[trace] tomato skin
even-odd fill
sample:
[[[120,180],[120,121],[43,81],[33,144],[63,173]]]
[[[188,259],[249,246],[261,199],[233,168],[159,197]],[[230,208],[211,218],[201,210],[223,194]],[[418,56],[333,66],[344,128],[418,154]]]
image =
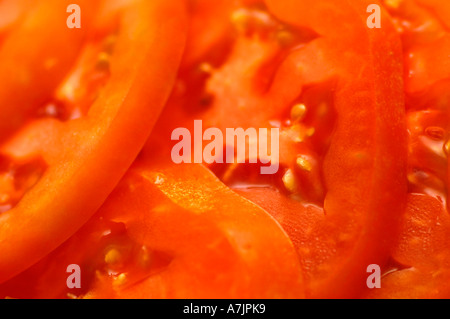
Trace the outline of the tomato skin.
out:
[[[168,2],[159,0],[150,2],[140,1],[124,13],[125,25],[119,38],[112,64],[112,77],[102,94],[91,108],[86,118],[61,124],[53,122],[49,125],[44,125],[48,133],[44,142],[35,144],[49,147],[39,151],[52,162],[42,178],[22,199],[15,208],[0,215],[0,282],[3,282],[31,265],[51,251],[77,231],[97,210],[124,174],[141,149],[169,95],[183,51],[185,39],[182,31],[186,23],[186,17],[183,2]],[[178,18],[169,20],[164,18],[170,14]],[[135,61],[134,67],[129,67],[129,61]],[[43,137],[35,134],[38,139]]]

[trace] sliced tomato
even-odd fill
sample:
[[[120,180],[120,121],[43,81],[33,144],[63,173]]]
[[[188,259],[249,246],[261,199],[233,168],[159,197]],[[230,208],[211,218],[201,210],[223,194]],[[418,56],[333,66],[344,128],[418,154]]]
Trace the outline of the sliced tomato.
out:
[[[173,84],[184,46],[186,18],[183,1],[136,1],[119,12],[120,24],[117,41],[111,59],[111,75],[86,114],[80,118],[63,122],[54,118],[29,118],[29,123],[2,145],[2,152],[13,163],[35,158],[43,163],[39,169],[41,176],[30,186],[15,207],[0,214],[0,282],[4,282],[36,262],[74,234],[98,209],[134,160],[151,131],[167,99]],[[43,9],[52,3],[51,10],[55,10],[60,6],[51,1],[43,1]],[[31,64],[29,70],[36,70],[31,57],[20,64]],[[45,10],[32,19],[45,19]],[[58,20],[65,10],[49,18]],[[29,84],[35,84],[41,81],[39,76]],[[4,45],[2,52],[9,52]],[[169,15],[175,18],[166,19]]]
[[[446,64],[450,50],[446,43],[448,35],[445,25],[446,21],[440,18],[446,14],[447,3],[436,1],[409,0],[401,2],[398,8],[389,7],[398,24],[403,26],[400,31],[403,35],[404,46],[410,51],[405,56],[406,76],[407,113],[409,138],[408,149],[408,174],[409,192],[406,213],[401,219],[399,236],[393,245],[392,260],[382,279],[382,288],[367,292],[367,297],[374,298],[449,298],[450,292],[448,282],[450,274],[448,247],[450,232],[450,222],[448,212],[448,144],[450,125],[449,119],[448,88],[450,73]]]
[[[0,228],[0,297],[43,298],[336,298],[348,297],[399,298],[450,297],[449,219],[447,210],[449,134],[448,97],[450,78],[448,63],[448,4],[438,0],[382,1],[392,16],[382,9],[382,29],[366,28],[368,0],[322,1],[291,0],[187,1],[191,19],[188,42],[177,80],[174,79],[184,43],[178,32],[185,29],[183,7],[176,1],[117,0],[102,3],[87,35],[72,58],[72,70],[58,70],[60,79],[50,86],[45,83],[41,101],[19,108],[17,124],[4,130],[0,159],[0,195]],[[260,175],[261,164],[170,164],[171,130],[180,127],[192,128],[194,119],[202,119],[204,128],[280,128],[279,172],[268,176]],[[82,289],[67,290],[65,268],[73,262],[82,266]],[[367,268],[372,263],[383,268],[382,289],[366,290]],[[139,158],[117,186],[120,179],[143,146],[175,82],[173,93]]]
[[[194,164],[179,166],[146,160],[139,160],[111,195],[97,215],[68,241],[49,256],[29,270],[0,287],[0,292],[11,297],[64,297],[68,293],[75,294],[65,286],[65,268],[73,262],[83,266],[83,288],[75,291],[78,297],[96,298],[300,298],[304,296],[303,280],[298,257],[290,240],[284,231],[265,211],[232,192],[205,167]],[[25,280],[36,290],[23,289]],[[47,280],[53,289],[48,289]]]
[[[125,223],[131,237],[136,241],[144,244],[150,250],[166,252],[171,260],[165,269],[134,285],[127,285],[122,289],[116,290],[115,296],[137,298],[295,298],[303,296],[302,276],[297,256],[290,240],[281,228],[266,212],[235,194],[219,181],[205,168],[199,165],[190,165],[180,166],[160,164],[156,166],[146,164],[137,169],[112,196],[112,200],[105,204],[102,211],[116,222]],[[102,297],[103,288],[94,289],[90,297]],[[131,186],[135,191],[129,192]]]
[[[244,30],[238,35],[227,59],[217,67],[207,70],[211,74],[207,80],[197,82],[211,97],[211,103],[197,113],[207,127],[269,127],[279,127],[281,131],[281,173],[271,178],[249,176],[249,166],[238,170],[235,165],[227,168],[213,167],[214,171],[230,186],[250,189],[242,193],[261,192],[260,188],[252,188],[256,183],[260,187],[268,184],[279,189],[283,183],[286,189],[264,196],[247,196],[255,202],[267,208],[281,223],[295,215],[293,210],[281,208],[291,199],[282,197],[290,195],[302,202],[287,204],[298,209],[297,234],[290,232],[291,238],[295,242],[307,276],[307,296],[312,297],[357,296],[365,284],[367,265],[374,263],[386,264],[389,254],[389,240],[384,234],[395,234],[398,215],[403,211],[406,191],[406,146],[405,124],[402,91],[402,66],[400,41],[385,11],[383,15],[386,25],[382,30],[370,30],[360,17],[365,14],[368,2],[349,1],[339,5],[326,0],[315,4],[300,1],[268,2],[268,11],[262,6],[243,6],[236,11],[237,22],[244,24]],[[301,108],[302,102],[308,102],[306,118],[298,117],[297,107]],[[185,107],[184,100],[180,98],[173,101],[172,110]],[[344,18],[349,28],[341,28],[333,22]],[[314,203],[314,213],[305,220],[301,218],[312,212],[304,208]],[[317,124],[317,136],[311,129],[312,124]],[[386,194],[385,187],[390,184],[390,192]],[[334,132],[329,124],[336,122]],[[291,217],[282,218],[284,212]],[[316,193],[311,185],[319,188]]]
[[[202,119],[204,128],[213,127],[223,130],[230,127],[280,128],[280,171],[272,176],[261,176],[259,172],[260,164],[231,165],[215,164],[209,166],[225,183],[267,210],[283,225],[296,245],[306,275],[307,297],[339,297],[358,296],[365,286],[368,265],[375,263],[383,265],[388,262],[390,237],[396,234],[398,216],[402,213],[406,199],[406,136],[402,76],[403,70],[400,40],[387,14],[383,11],[384,27],[380,30],[370,30],[365,23],[368,1],[349,1],[337,4],[327,1],[314,4],[304,1],[267,1],[267,8],[259,0],[236,8],[231,20],[237,31],[230,53],[220,62],[210,61],[207,52],[203,56],[203,78],[182,73],[177,87],[158,127],[158,132],[165,132],[152,137],[144,152],[150,154],[152,147],[168,147],[157,142],[169,139],[171,130],[178,127],[192,128],[194,119]],[[347,27],[332,22],[345,19]],[[199,97],[208,97],[205,104]],[[194,90],[186,90],[186,83]],[[197,99],[191,99],[192,93]]]

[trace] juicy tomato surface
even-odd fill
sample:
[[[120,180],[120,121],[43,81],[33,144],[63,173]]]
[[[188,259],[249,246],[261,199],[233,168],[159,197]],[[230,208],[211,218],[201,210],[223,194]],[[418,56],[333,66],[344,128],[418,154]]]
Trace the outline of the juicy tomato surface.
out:
[[[448,189],[450,139],[450,2],[439,0],[318,0],[113,0],[79,1],[82,28],[67,27],[70,1],[42,0],[0,0],[0,298],[450,298],[450,226]],[[77,265],[81,268],[80,286],[68,286],[68,265]],[[173,158],[180,141],[175,132],[184,132],[182,162]],[[370,265],[379,267],[376,289],[370,285]],[[241,130],[245,137],[228,139],[228,130]],[[269,164],[276,171],[263,175]],[[381,23],[380,28],[371,26],[372,19]]]

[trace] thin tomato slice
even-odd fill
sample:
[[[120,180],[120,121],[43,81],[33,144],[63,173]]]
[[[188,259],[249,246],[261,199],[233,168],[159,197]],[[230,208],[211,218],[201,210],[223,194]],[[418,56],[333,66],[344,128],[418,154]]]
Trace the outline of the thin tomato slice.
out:
[[[260,208],[234,193],[216,178],[207,168],[197,164],[176,165],[140,159],[130,170],[96,215],[79,231],[55,251],[28,270],[0,286],[0,296],[20,298],[64,298],[68,297],[91,298],[304,298],[303,278],[298,257],[289,238],[276,221]],[[76,263],[82,266],[82,288],[68,290],[65,283],[67,265]]]
[[[159,163],[155,165],[147,162],[136,167],[132,170],[103,207],[101,213],[116,222],[124,223],[132,239],[145,245],[151,251],[166,252],[171,260],[166,268],[133,285],[125,284],[123,288],[114,289],[108,294],[107,285],[98,285],[87,297],[97,297],[112,296],[126,298],[297,298],[303,296],[302,276],[297,256],[290,240],[278,224],[264,211],[232,192],[204,167],[193,164],[178,166],[171,164],[167,165]]]
[[[40,156],[47,165],[45,172],[33,187],[27,192],[16,206],[0,215],[0,283],[27,268],[54,249],[72,235],[95,213],[126,171],[144,144],[170,92],[183,51],[185,39],[183,32],[186,24],[185,10],[182,1],[169,2],[160,0],[148,2],[143,0],[135,2],[121,13],[122,24],[111,63],[111,77],[86,116],[76,120],[63,122],[52,120],[34,121],[16,136],[5,144],[5,153],[13,159],[27,156]],[[166,19],[170,15],[175,19]]]

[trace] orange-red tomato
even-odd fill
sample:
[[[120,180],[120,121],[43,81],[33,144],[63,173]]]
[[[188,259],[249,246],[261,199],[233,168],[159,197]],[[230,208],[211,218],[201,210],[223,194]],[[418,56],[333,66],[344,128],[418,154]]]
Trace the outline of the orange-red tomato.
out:
[[[347,4],[324,1],[313,4],[301,1],[267,1],[267,8],[252,5],[239,9],[232,15],[237,34],[226,59],[214,60],[206,52],[199,66],[202,77],[186,72],[181,74],[179,91],[175,91],[161,122],[166,127],[146,147],[147,154],[161,140],[169,139],[171,130],[178,126],[191,127],[193,117],[202,119],[205,127],[216,127],[223,130],[230,127],[255,127],[280,128],[280,173],[268,177],[259,175],[259,165],[214,164],[210,167],[226,184],[235,189],[246,189],[242,194],[267,210],[284,226],[283,220],[293,220],[298,229],[296,233],[288,232],[296,244],[306,278],[305,288],[308,297],[341,297],[358,296],[365,283],[366,269],[369,264],[387,262],[389,255],[388,234],[396,235],[397,221],[406,201],[406,138],[402,74],[401,43],[385,12],[386,22],[382,31],[368,32],[365,22],[357,13],[363,15],[369,1],[351,1]],[[338,25],[328,25],[318,16],[334,15],[334,19],[344,18],[352,30],[340,30]],[[173,120],[174,114],[184,112],[188,117]],[[390,184],[390,193],[382,192],[386,184]],[[291,205],[287,197],[295,198],[298,202]],[[192,86],[194,90],[183,90],[182,85]]]
[[[450,138],[450,39],[449,35],[450,5],[443,0],[214,0],[81,0],[83,29],[66,29],[66,0],[3,0],[0,9],[0,298],[450,298],[450,229],[448,193]],[[215,157],[235,151],[231,163],[216,163],[211,156],[196,164],[174,164],[171,155],[174,129],[187,128],[194,136],[189,145],[201,152],[207,143],[197,144],[205,136],[193,128],[199,119],[203,128],[223,132],[230,128],[279,130],[279,143],[260,132],[256,139],[248,137],[240,146],[226,144],[215,150]],[[237,147],[261,147],[261,139],[279,147],[279,156],[238,152]],[[368,266],[375,264],[382,268],[381,289],[367,287]],[[82,268],[81,288],[69,288],[66,283],[70,263]],[[368,7],[378,3],[383,28],[368,28]],[[270,175],[260,173],[268,157],[278,170]]]
[[[407,101],[407,124],[409,136],[408,147],[408,188],[409,192],[405,214],[401,216],[399,236],[393,244],[391,264],[387,267],[381,283],[382,289],[367,292],[366,296],[374,298],[450,298],[450,291],[448,283],[450,272],[448,245],[450,237],[450,223],[448,215],[448,160],[450,120],[449,114],[450,70],[448,57],[450,53],[448,26],[450,5],[446,2],[430,0],[401,1],[399,6],[388,6],[402,36],[405,52],[405,93]]]
[[[3,282],[34,264],[61,244],[77,231],[98,209],[129,167],[142,147],[170,93],[184,47],[185,37],[182,32],[186,23],[186,13],[181,1],[138,1],[118,12],[116,22],[121,24],[118,30],[112,29],[100,38],[94,37],[89,41],[83,43],[84,47],[79,64],[59,90],[61,96],[43,96],[53,92],[58,76],[49,72],[49,83],[41,79],[41,66],[49,62],[41,56],[50,53],[55,56],[56,66],[49,66],[61,73],[70,65],[69,59],[76,55],[70,46],[47,47],[46,38],[36,37],[36,50],[29,53],[18,45],[24,45],[31,23],[38,23],[47,34],[53,23],[63,23],[62,27],[56,27],[64,33],[70,33],[56,10],[66,9],[61,1],[38,1],[36,15],[30,15],[31,22],[26,19],[1,49],[0,77],[8,77],[9,72],[3,70],[19,65],[14,59],[18,53],[31,54],[30,58],[25,57],[26,81],[20,81],[21,71],[16,71],[8,80],[1,78],[2,84],[0,91],[0,116],[6,136],[17,130],[8,124],[22,123],[22,117],[34,108],[37,114],[28,117],[25,125],[2,144],[1,151],[7,158],[5,176],[14,175],[19,167],[32,163],[33,167],[25,174],[26,183],[19,183],[21,176],[15,177],[12,193],[4,193],[2,205],[10,208],[0,215],[0,282]],[[111,63],[109,79],[98,89],[94,89],[98,77],[104,77],[109,68],[109,59]],[[34,97],[32,91],[27,94],[18,94],[24,89],[24,83],[42,97]],[[85,1],[86,17],[88,22],[91,2]],[[69,115],[63,116],[57,109],[62,104]],[[18,117],[16,122],[10,115],[12,109]],[[64,35],[56,35],[57,42],[63,40]],[[22,197],[18,200],[14,191],[21,192]],[[175,19],[164,19],[169,12]],[[38,113],[40,107],[44,107],[42,117]],[[20,97],[15,102],[10,93]],[[89,110],[84,109],[85,102],[89,102]],[[10,107],[8,103],[16,103],[16,109]],[[3,115],[10,119],[4,122]],[[118,37],[111,40],[107,36]]]

